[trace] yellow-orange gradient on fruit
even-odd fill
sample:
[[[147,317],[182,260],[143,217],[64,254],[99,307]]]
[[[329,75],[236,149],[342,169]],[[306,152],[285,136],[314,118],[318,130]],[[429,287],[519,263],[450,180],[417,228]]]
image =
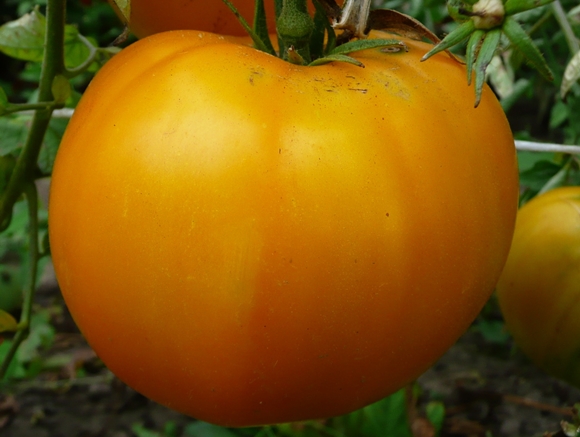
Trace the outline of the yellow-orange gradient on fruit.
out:
[[[232,427],[327,417],[349,412],[381,399],[413,380],[435,362],[469,326],[493,291],[508,253],[517,211],[518,183],[515,148],[507,120],[493,93],[485,87],[480,106],[474,110],[474,88],[466,86],[465,67],[444,54],[419,62],[431,45],[406,39],[409,52],[373,49],[352,53],[366,68],[338,62],[312,67],[296,66],[250,47],[251,41],[192,31],[174,31],[151,36],[128,47],[106,64],[90,84],[67,128],[55,163],[49,209],[51,250],[60,286],[75,321],[102,360],[121,379],[150,398],[202,420]],[[374,32],[370,38],[394,36]]]
[[[580,187],[565,187],[552,190],[535,198],[523,206],[519,212],[512,246],[505,269],[497,286],[497,294],[506,323],[517,345],[543,370],[580,387]]]

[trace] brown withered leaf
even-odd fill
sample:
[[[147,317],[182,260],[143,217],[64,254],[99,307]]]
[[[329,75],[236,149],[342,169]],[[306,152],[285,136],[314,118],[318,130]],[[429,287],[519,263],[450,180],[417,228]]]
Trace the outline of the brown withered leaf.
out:
[[[434,44],[438,43],[442,40],[419,21],[407,15],[391,9],[377,9],[371,11],[367,25],[367,33],[371,30],[377,30],[392,33],[412,39],[420,41],[426,39]],[[465,64],[463,60],[446,49],[446,53],[453,59],[460,63]]]
[[[337,4],[335,0],[318,0],[318,2],[323,8],[330,19],[337,21],[339,20],[342,12],[342,8]]]

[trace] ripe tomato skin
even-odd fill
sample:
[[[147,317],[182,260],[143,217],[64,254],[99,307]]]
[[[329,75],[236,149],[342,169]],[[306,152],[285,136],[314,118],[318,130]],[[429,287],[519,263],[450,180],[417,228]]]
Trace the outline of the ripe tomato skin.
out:
[[[518,185],[515,150],[507,120],[491,91],[486,88],[479,109],[473,109],[474,91],[465,85],[464,68],[444,54],[419,63],[429,45],[408,40],[409,53],[385,53],[378,49],[353,54],[366,68],[338,62],[316,67],[298,67],[248,47],[251,41],[197,32],[177,31],[155,35],[129,46],[107,63],[88,87],[65,133],[54,167],[49,210],[51,250],[62,293],[82,333],[110,369],[124,381],[150,398],[197,418],[221,425],[244,426],[341,415],[378,400],[416,378],[439,358],[471,323],[493,290],[509,249],[517,209]]]
[[[580,387],[580,320],[578,316],[580,309],[580,187],[566,187],[552,190],[535,198],[521,208],[518,214],[513,242],[506,266],[497,287],[498,299],[508,328],[512,334],[517,345],[543,370]]]

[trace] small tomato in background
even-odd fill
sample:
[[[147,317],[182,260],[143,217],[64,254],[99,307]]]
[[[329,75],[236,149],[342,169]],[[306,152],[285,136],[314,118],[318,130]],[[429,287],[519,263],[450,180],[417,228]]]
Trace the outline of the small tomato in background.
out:
[[[49,208],[51,251],[61,289],[73,317],[95,351],[118,377],[150,398],[202,420],[226,426],[244,426],[329,417],[350,412],[385,397],[418,377],[465,332],[493,291],[509,250],[517,210],[518,178],[513,138],[502,108],[489,88],[485,88],[480,106],[474,110],[474,90],[465,84],[465,67],[443,53],[419,62],[431,45],[403,38],[410,51],[361,50],[352,54],[365,68],[338,61],[314,67],[297,66],[252,48],[250,38],[224,37],[195,30],[160,33],[131,45],[106,64],[87,89],[68,126],[55,162]],[[393,37],[376,32],[370,38]]]
[[[117,14],[124,22],[128,21],[128,25],[131,30],[137,37],[141,38],[164,31],[189,29],[198,30],[228,35],[246,35],[245,31],[235,16],[222,0],[131,0],[128,20],[124,18],[114,0],[108,0],[115,10]],[[233,4],[251,26],[254,13],[254,0],[232,0]],[[269,30],[275,29],[274,0],[265,0],[265,4]]]
[[[516,343],[533,362],[545,371],[574,385],[580,386],[580,187],[565,187],[552,190],[533,199],[522,207],[518,214],[513,242],[509,257],[497,287],[498,299],[508,328]]]

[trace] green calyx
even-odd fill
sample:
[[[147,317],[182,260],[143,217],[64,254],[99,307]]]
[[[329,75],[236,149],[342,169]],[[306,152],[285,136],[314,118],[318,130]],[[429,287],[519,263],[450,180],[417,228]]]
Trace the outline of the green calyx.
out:
[[[309,45],[311,36],[314,30],[314,22],[307,11],[306,2],[299,0],[287,0],[283,2],[281,11],[277,19],[277,30],[281,43],[282,41],[281,51],[285,59],[292,59],[292,53],[295,53],[303,59],[310,59],[310,54]]]
[[[222,0],[236,16],[252,39],[256,49],[263,51],[297,65],[317,66],[332,62],[344,62],[363,67],[362,63],[348,54],[362,50],[377,48],[392,48],[392,52],[407,51],[404,43],[396,39],[366,39],[368,28],[371,0],[344,0],[344,7],[339,7],[335,0],[274,0],[276,8],[276,23],[279,51],[274,50],[266,24],[264,0],[256,0],[253,27],[248,24],[235,8],[230,0]],[[314,17],[308,12],[307,1],[312,1],[316,9]]]
[[[543,56],[522,27],[513,17],[513,15],[531,9],[548,4],[554,0],[479,0],[475,2],[456,0],[449,0],[448,9],[450,14],[460,25],[424,56],[422,60],[426,60],[438,52],[448,49],[467,40],[466,57],[468,83],[472,82],[472,76],[475,76],[475,106],[478,106],[485,81],[485,73],[500,44],[502,35],[508,39],[512,47],[521,52],[530,64],[535,68],[548,80],[553,80],[553,76]]]

